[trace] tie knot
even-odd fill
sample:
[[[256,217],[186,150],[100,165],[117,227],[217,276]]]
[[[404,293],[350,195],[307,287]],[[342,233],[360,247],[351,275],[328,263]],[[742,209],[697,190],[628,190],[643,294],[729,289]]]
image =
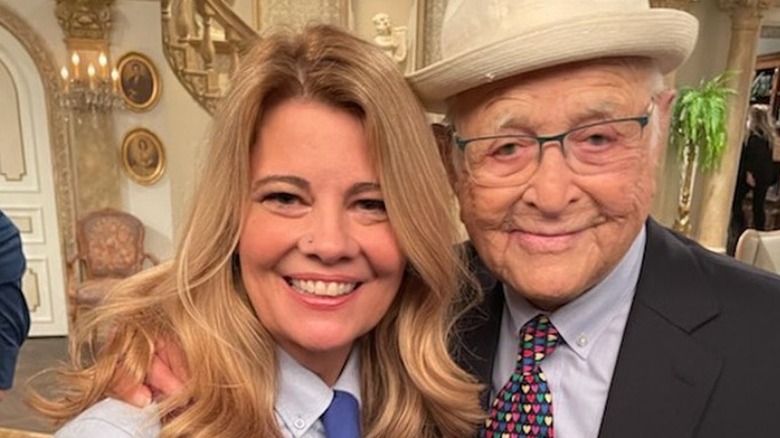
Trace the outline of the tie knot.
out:
[[[327,438],[360,438],[360,414],[358,401],[353,395],[347,392],[339,390],[334,390],[334,396],[330,404],[322,416],[321,419]]]
[[[520,350],[522,369],[523,374],[529,373],[538,368],[542,360],[547,356],[552,353],[560,341],[560,337],[558,332],[548,317],[540,314],[529,321],[521,328],[520,335]]]

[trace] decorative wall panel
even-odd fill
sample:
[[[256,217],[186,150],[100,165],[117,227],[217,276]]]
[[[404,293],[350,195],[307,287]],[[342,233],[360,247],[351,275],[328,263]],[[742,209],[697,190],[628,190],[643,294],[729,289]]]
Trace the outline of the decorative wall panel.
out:
[[[3,129],[0,138],[0,177],[8,182],[20,181],[26,173],[23,144],[21,132],[21,123],[19,115],[19,99],[15,84],[5,63],[0,60],[0,103],[0,125]]]

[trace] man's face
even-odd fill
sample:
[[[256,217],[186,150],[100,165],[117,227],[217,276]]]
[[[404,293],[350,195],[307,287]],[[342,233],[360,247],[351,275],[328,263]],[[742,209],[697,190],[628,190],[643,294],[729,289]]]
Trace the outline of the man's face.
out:
[[[669,90],[653,97],[650,70],[609,62],[587,62],[517,76],[496,84],[483,86],[457,96],[454,103],[456,110],[455,130],[462,139],[499,134],[553,136],[581,126],[613,119],[646,115],[652,101],[653,113],[631,153],[617,164],[584,172],[571,168],[572,152],[564,154],[558,141],[543,143],[541,160],[525,180],[502,186],[488,186],[476,181],[467,168],[460,172],[455,189],[460,202],[462,219],[479,253],[491,271],[509,286],[539,308],[552,310],[575,299],[605,277],[625,254],[648,216],[655,188],[654,173],[658,155],[663,151],[667,113],[674,93]],[[603,133],[586,136],[585,141],[601,145]]]

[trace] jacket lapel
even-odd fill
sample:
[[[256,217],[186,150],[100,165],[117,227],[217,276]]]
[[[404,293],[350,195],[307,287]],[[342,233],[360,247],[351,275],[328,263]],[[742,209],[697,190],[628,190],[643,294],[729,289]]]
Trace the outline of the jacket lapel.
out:
[[[697,341],[695,334],[719,313],[718,302],[712,294],[706,278],[689,248],[677,237],[650,220],[647,225],[647,243],[641,272],[611,384],[599,437],[604,438],[644,437],[691,438],[722,368],[722,359],[704,344]]]
[[[471,264],[472,272],[475,273],[484,295],[481,301],[468,311],[463,317],[459,319],[456,331],[457,335],[454,356],[457,363],[486,386],[480,397],[482,407],[487,409],[490,401],[489,396],[495,352],[497,348],[504,304],[503,286],[485,269],[472,246],[468,244],[467,250]]]

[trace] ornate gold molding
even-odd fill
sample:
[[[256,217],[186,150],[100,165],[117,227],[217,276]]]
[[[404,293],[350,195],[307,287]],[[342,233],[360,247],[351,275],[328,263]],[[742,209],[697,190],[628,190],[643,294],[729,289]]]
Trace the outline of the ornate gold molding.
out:
[[[350,28],[351,5],[349,0],[252,0],[254,20],[254,29],[260,31],[279,24],[283,24],[297,32],[314,20],[321,22],[340,26],[346,28]]]
[[[780,26],[774,25],[765,25],[761,27],[760,36],[761,38],[765,38],[780,39]]]
[[[109,40],[110,32],[112,21],[111,6],[114,0],[57,0],[57,4],[55,8],[55,16],[67,39],[76,39]]]
[[[768,9],[774,6],[775,0],[718,0],[718,7],[722,10],[728,13],[731,17],[733,29],[756,30],[760,27],[762,17],[764,12]]]
[[[20,17],[15,12],[0,3],[0,24],[16,37],[32,58],[40,74],[46,99],[54,182],[54,187],[63,260],[67,258],[68,254],[75,252],[75,193],[74,176],[72,170],[72,155],[65,121],[58,114],[58,109],[56,97],[59,92],[60,81],[58,69],[54,58],[48,50],[44,40]]]

